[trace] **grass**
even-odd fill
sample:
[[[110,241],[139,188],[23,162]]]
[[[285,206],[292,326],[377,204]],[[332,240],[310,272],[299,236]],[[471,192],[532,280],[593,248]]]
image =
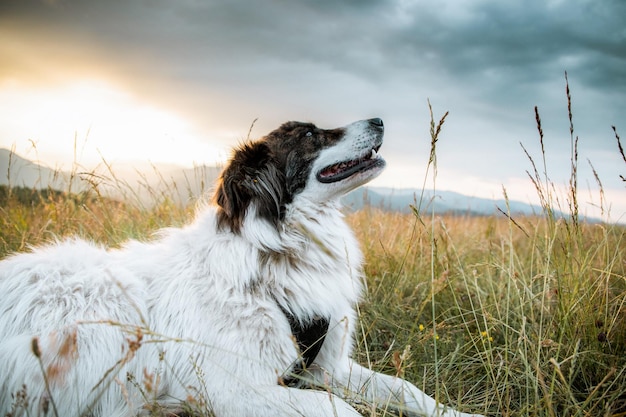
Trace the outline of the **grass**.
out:
[[[561,221],[553,226],[538,218],[517,219],[529,236],[505,218],[482,218],[442,217],[421,222],[411,216],[370,211],[357,213],[350,219],[364,244],[367,261],[368,296],[361,308],[363,332],[359,353],[362,359],[387,372],[400,373],[421,385],[428,392],[439,392],[442,398],[473,410],[485,410],[487,415],[536,416],[610,415],[626,412],[626,357],[625,283],[626,235],[623,228],[604,225],[581,225],[580,235],[585,243],[573,249],[567,224]],[[434,255],[428,246],[436,241]]]
[[[428,203],[416,199],[413,214],[392,213],[369,208],[348,215],[347,219],[357,234],[366,258],[367,295],[359,307],[361,319],[356,352],[357,360],[381,371],[402,376],[445,403],[491,416],[626,416],[626,229],[621,225],[583,222],[578,216],[578,139],[574,134],[569,86],[566,91],[570,121],[571,175],[565,203],[558,200],[547,171],[540,115],[536,108],[536,121],[542,148],[541,161],[536,161],[526,152],[531,168],[528,173],[542,204],[543,212],[535,217],[513,217],[510,213],[489,217],[440,216],[423,209]],[[107,199],[94,192],[75,194],[2,188],[0,192],[0,256],[64,236],[80,235],[115,247],[128,238],[146,238],[159,227],[184,224],[194,208],[181,207],[164,198],[151,207]],[[431,155],[424,181],[436,186],[436,146],[447,114],[437,122],[431,117]],[[133,376],[148,393],[155,376],[150,374]],[[626,160],[617,130],[613,127],[621,156]],[[569,210],[565,218],[555,215],[565,207]],[[19,392],[16,401],[23,401],[27,393]],[[385,415],[380,409],[371,416]]]

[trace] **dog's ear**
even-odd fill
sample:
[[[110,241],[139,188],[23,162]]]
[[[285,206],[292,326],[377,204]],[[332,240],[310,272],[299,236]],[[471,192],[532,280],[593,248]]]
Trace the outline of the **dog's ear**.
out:
[[[277,226],[283,216],[285,193],[285,178],[270,150],[263,141],[244,144],[235,151],[229,163],[223,171],[214,196],[214,202],[219,206],[217,222],[219,228],[229,227],[235,233],[239,232],[249,209],[253,204],[257,216]]]

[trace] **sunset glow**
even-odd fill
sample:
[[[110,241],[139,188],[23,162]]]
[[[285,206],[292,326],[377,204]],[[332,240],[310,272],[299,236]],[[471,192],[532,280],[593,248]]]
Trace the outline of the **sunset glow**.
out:
[[[73,154],[76,147],[76,160],[82,165],[93,166],[105,160],[127,162],[137,161],[174,164],[188,167],[194,164],[216,164],[224,159],[225,151],[207,143],[185,118],[173,112],[148,104],[104,81],[89,79],[84,79],[62,85],[47,87],[31,87],[15,82],[5,82],[0,89],[0,101],[6,121],[1,128],[3,138],[10,137],[17,152],[21,154],[37,152],[38,158],[59,161],[62,166],[73,162],[66,157]],[[15,135],[19,130],[20,136]]]

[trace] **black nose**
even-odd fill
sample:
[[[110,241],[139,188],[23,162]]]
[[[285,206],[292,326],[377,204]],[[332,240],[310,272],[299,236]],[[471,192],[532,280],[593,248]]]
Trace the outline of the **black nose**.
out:
[[[381,128],[385,127],[384,126],[383,121],[381,118],[371,118],[373,119],[369,119],[369,123],[374,126]]]

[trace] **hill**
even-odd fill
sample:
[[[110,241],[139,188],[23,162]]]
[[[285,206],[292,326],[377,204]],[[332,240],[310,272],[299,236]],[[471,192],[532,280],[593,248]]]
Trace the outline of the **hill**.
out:
[[[166,199],[182,204],[194,200],[212,188],[221,170],[220,167],[201,165],[186,169],[177,166],[153,164],[131,164],[127,163],[110,165],[104,163],[92,170],[83,169],[75,165],[70,172],[57,169],[53,169],[22,157],[7,149],[0,149],[0,185],[29,188],[39,190],[50,189],[77,192],[96,189],[101,194],[111,198],[136,201],[142,204],[150,204]]]
[[[26,159],[7,149],[0,148],[0,185],[5,185],[13,187],[21,187],[35,189],[47,189],[66,190],[70,188],[77,191],[83,190],[86,185],[81,179],[71,173],[49,168]]]
[[[352,192],[345,197],[343,202],[350,208],[357,210],[367,205],[389,211],[395,211],[407,213],[412,211],[411,205],[419,207],[421,211],[435,212],[441,214],[477,215],[481,216],[497,214],[498,209],[516,215],[537,215],[543,212],[541,207],[517,201],[509,201],[474,197],[451,191],[429,190],[407,189],[397,189],[382,187],[363,187]],[[420,206],[420,196],[422,201]]]

